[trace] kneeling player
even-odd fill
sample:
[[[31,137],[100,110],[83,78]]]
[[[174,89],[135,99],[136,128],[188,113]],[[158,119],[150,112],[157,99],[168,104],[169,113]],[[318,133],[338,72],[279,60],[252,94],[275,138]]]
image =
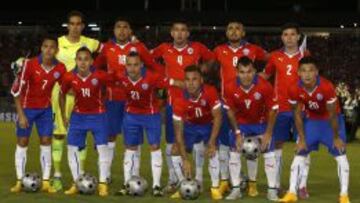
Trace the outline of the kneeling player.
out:
[[[230,137],[231,148],[229,164],[230,174],[233,186],[232,191],[226,199],[233,200],[237,199],[241,197],[240,184],[240,179],[241,163],[239,150],[241,148],[243,137],[258,137],[261,141],[261,149],[263,153],[265,164],[264,163],[268,184],[268,193],[267,198],[272,201],[276,201],[278,198],[275,186],[276,182],[276,162],[274,148],[274,144],[272,138],[272,132],[276,117],[278,107],[271,84],[262,78],[256,75],[256,70],[252,61],[247,57],[243,57],[239,59],[237,66],[238,72],[237,87],[229,88],[228,93],[225,97],[225,106],[228,110],[228,116],[235,133]],[[259,195],[256,187],[257,165],[258,167],[257,159],[253,160],[247,160],[248,174],[250,180],[249,185],[248,195],[253,197]]]
[[[185,89],[179,98],[176,98],[174,102],[174,112],[173,116],[176,139],[177,140],[176,145],[173,150],[173,158],[172,156],[176,174],[181,182],[185,178],[181,167],[184,162],[184,168],[185,176],[189,176],[190,172],[190,164],[186,153],[191,152],[195,144],[204,143],[207,148],[207,154],[209,157],[209,171],[212,183],[211,194],[213,199],[222,199],[222,195],[219,189],[219,183],[220,169],[219,156],[217,147],[217,138],[220,130],[222,118],[221,105],[216,89],[211,86],[203,84],[203,81],[200,70],[197,66],[188,66],[185,70]],[[173,198],[180,198],[179,192],[177,192],[170,197]],[[205,157],[205,154],[200,155]]]
[[[16,109],[18,114],[18,120],[16,124],[17,145],[15,155],[15,165],[17,178],[18,180],[15,186],[11,188],[11,192],[20,192],[22,188],[21,184],[21,180],[24,176],[27,157],[27,148],[33,124],[35,123],[40,139],[40,157],[42,172],[43,174],[42,191],[52,193],[57,191],[51,187],[49,181],[52,161],[51,158],[51,139],[53,127],[51,102],[50,102],[52,90],[56,82],[60,80],[66,70],[64,65],[56,60],[55,56],[58,51],[58,45],[57,40],[50,37],[48,37],[43,40],[41,48],[41,54],[37,57],[25,61],[24,65],[13,85],[11,92],[14,97]]]
[[[76,68],[72,71],[65,74],[61,86],[61,93],[59,100],[63,120],[67,127],[69,122],[69,129],[67,140],[68,142],[68,160],[73,180],[76,181],[81,173],[79,150],[85,146],[86,136],[88,131],[92,131],[99,156],[99,196],[108,196],[108,189],[106,181],[108,170],[108,149],[107,145],[108,141],[107,122],[103,100],[103,92],[104,86],[112,79],[105,72],[97,70],[92,66],[93,59],[92,58],[91,51],[85,47],[78,49],[76,56]],[[68,122],[68,118],[65,115],[65,94],[72,89],[75,96],[75,107]],[[69,190],[65,191],[65,194],[70,195],[78,193],[78,189],[73,185]]]
[[[335,90],[331,82],[319,76],[316,61],[310,57],[305,57],[300,60],[298,73],[300,77],[299,83],[291,87],[288,92],[289,96],[289,103],[293,105],[296,126],[299,134],[298,145],[298,152],[294,159],[291,167],[290,184],[289,190],[285,196],[279,202],[297,202],[297,182],[300,170],[305,164],[306,157],[310,152],[318,149],[318,145],[321,143],[327,146],[329,153],[333,155],[338,165],[338,172],[340,183],[340,194],[339,203],[349,203],[348,191],[349,177],[349,165],[345,151],[345,144],[346,140],[344,119],[340,112],[339,104],[336,97]],[[304,120],[302,119],[301,110],[304,105],[306,116]]]

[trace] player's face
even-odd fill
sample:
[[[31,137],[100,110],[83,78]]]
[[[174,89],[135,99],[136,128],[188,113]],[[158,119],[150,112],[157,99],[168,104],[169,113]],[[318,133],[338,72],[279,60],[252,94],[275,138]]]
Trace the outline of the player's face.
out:
[[[115,38],[119,41],[128,41],[130,38],[132,34],[132,31],[128,22],[124,21],[117,21],[114,27],[114,34]]]
[[[318,71],[315,64],[308,63],[310,64],[302,64],[299,68],[299,69],[298,73],[301,79],[305,86],[311,87],[312,86],[316,84],[317,77],[318,75]]]
[[[298,33],[296,29],[290,28],[289,29],[285,29],[282,33],[282,34],[281,38],[283,43],[285,47],[293,47],[298,46],[298,42],[300,38],[300,34]]]
[[[203,82],[202,76],[197,72],[187,72],[185,75],[185,87],[187,91],[191,94],[195,94],[199,91],[201,86]]]
[[[243,25],[240,23],[234,22],[232,22],[228,24],[226,31],[226,35],[229,41],[232,42],[237,42],[241,40],[244,37],[245,33]]]
[[[138,56],[134,57],[127,57],[126,60],[126,70],[128,75],[132,78],[136,78],[141,75],[142,62]]]
[[[76,57],[76,64],[79,70],[79,72],[87,72],[89,71],[91,66],[93,62],[93,61],[92,57],[90,53],[86,51],[82,51],[78,53]]]
[[[247,66],[239,65],[238,68],[238,76],[240,80],[241,85],[247,87],[251,85],[255,76],[256,72],[255,68],[251,65],[251,64]]]
[[[50,60],[55,58],[55,56],[58,51],[58,49],[57,42],[53,40],[47,39],[43,41],[41,48],[42,57],[46,59],[50,59]]]
[[[171,31],[171,35],[174,40],[174,43],[177,44],[183,44],[187,42],[189,36],[189,32],[188,28],[186,24],[178,23],[177,23],[173,25]]]
[[[82,18],[79,16],[74,16],[70,17],[68,24],[68,30],[70,35],[76,36],[80,36],[84,28],[84,23],[82,22]]]

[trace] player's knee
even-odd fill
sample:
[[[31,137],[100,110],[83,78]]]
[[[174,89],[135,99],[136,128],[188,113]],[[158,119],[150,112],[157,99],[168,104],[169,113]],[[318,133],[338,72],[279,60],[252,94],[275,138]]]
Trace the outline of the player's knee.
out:
[[[116,136],[112,135],[110,137],[109,135],[108,141],[111,142],[115,142],[116,140]]]
[[[175,155],[173,156],[179,155],[179,149],[177,144],[173,144],[172,147],[171,151],[171,155]]]
[[[61,140],[63,140],[65,137],[65,135],[61,134],[54,134],[54,139]]]
[[[51,143],[51,137],[49,136],[44,136],[40,138],[40,144],[42,145],[46,145],[47,146],[51,145],[52,141]]]
[[[126,150],[137,151],[138,150],[138,146],[136,145],[127,145],[126,148]]]
[[[27,147],[29,143],[29,138],[27,137],[20,137],[22,138],[18,138],[17,142],[17,146],[18,145],[21,147]]]
[[[284,144],[285,143],[281,141],[277,141],[275,144],[275,149],[282,149]]]
[[[160,146],[157,144],[152,144],[154,145],[150,145],[150,150],[152,151],[156,151],[160,149]]]

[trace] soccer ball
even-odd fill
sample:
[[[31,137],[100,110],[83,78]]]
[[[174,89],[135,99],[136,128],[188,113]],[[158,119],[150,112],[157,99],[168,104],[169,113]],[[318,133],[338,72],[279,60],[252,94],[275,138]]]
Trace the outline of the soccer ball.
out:
[[[258,138],[254,138],[248,137],[250,138],[245,138],[242,148],[242,152],[246,159],[250,160],[254,160],[259,156],[260,150],[260,143]]]
[[[182,199],[187,200],[194,200],[198,198],[200,194],[201,186],[198,181],[189,179],[185,180],[180,183],[180,194],[182,198]]]
[[[133,196],[143,196],[147,190],[148,186],[148,185],[147,181],[143,178],[138,176],[132,176],[127,182],[125,186],[128,193],[128,195]]]
[[[76,181],[75,183],[77,188],[78,189],[80,194],[84,194],[89,195],[94,194],[97,188],[98,183],[97,178],[87,173],[80,175],[80,176]]]
[[[36,192],[40,189],[41,185],[41,180],[40,176],[36,173],[26,173],[24,177],[22,178],[22,182],[21,182],[23,190],[26,192]]]

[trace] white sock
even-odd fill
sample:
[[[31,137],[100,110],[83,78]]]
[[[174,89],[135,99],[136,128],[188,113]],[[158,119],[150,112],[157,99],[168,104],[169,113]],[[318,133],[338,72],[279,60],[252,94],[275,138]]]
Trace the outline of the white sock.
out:
[[[138,146],[138,148],[135,155],[134,160],[134,165],[132,173],[132,175],[136,176],[140,176],[140,167],[141,151],[141,146]]]
[[[349,176],[349,170],[350,172],[349,163],[346,155],[341,155],[336,157],[335,157],[338,167],[338,175],[340,184],[341,192],[340,190],[340,195],[348,195]]]
[[[308,155],[305,159],[305,163],[302,169],[301,168],[301,173],[300,180],[299,189],[304,188],[308,187],[307,186],[308,175],[309,173],[311,159],[310,161],[310,155]]]
[[[27,147],[22,147],[18,145],[16,146],[15,157],[15,164],[17,179],[20,180],[22,179],[25,173],[25,169],[27,160]]]
[[[228,180],[229,178],[229,159],[230,147],[224,145],[220,145],[219,148],[219,152],[220,170],[221,180]]]
[[[77,146],[74,146],[68,145],[68,161],[71,172],[73,179],[73,181],[76,181],[80,175],[81,174],[79,152],[79,150]]]
[[[239,187],[240,185],[240,176],[241,166],[240,153],[231,151],[230,153],[229,166],[230,176],[232,184],[235,187]]]
[[[289,193],[290,192],[296,194],[297,194],[297,190],[298,190],[297,186],[299,185],[299,179],[301,171],[301,169],[305,166],[303,166],[305,163],[305,157],[303,156],[296,155],[294,158],[294,159],[291,166],[290,181]]]
[[[137,151],[129,150],[127,150],[129,149],[125,150],[124,157],[123,167],[124,173],[124,184],[126,184],[133,174],[133,170],[135,162],[135,158]]]
[[[257,178],[258,164],[258,158],[254,160],[246,160],[247,164],[247,168],[249,180],[255,182]]]
[[[171,151],[172,153],[172,144],[167,144],[166,147],[166,160],[168,169],[169,177],[169,181],[167,181],[171,184],[177,183],[177,177],[175,173],[175,170],[173,165]]]
[[[275,152],[276,163],[277,167],[275,168],[277,168],[276,181],[276,188],[280,188],[281,186],[281,178],[282,162],[282,149],[276,149]]]
[[[109,172],[109,156],[108,158],[109,152],[108,145],[97,145],[98,156],[99,162],[98,160],[99,166],[99,182],[102,183],[106,183],[106,180],[108,176]]]
[[[181,156],[172,156],[172,160],[175,171],[177,178],[179,181],[180,182],[184,180],[185,178],[183,174],[182,165],[182,160]]]
[[[276,184],[276,176],[277,168],[275,156],[275,152],[267,152],[269,153],[264,153],[263,158],[264,156],[264,162],[265,172],[267,177],[268,187],[271,188],[275,188]]]
[[[116,142],[108,142],[108,151],[109,149],[108,158],[108,162],[109,164],[107,177],[110,178],[111,176],[111,170],[114,157],[116,145]]]
[[[151,152],[151,165],[152,169],[153,183],[153,189],[155,186],[159,186],[160,188],[160,182],[162,170],[162,162],[163,162],[162,158],[162,154],[160,149]]]
[[[219,180],[220,172],[220,167],[219,154],[217,150],[215,154],[215,155],[209,159],[209,163],[208,166],[209,172],[211,179],[212,183],[212,187],[219,187],[219,183],[220,179]]]
[[[42,173],[42,179],[45,180],[49,180],[50,178],[51,169],[52,165],[52,158],[51,149],[51,145],[47,146],[43,145],[40,145],[40,158]]]
[[[195,164],[196,168],[195,179],[201,183],[203,182],[203,169],[204,163],[205,147],[203,142],[199,142],[201,143],[194,144],[193,149],[193,157],[195,157]]]

